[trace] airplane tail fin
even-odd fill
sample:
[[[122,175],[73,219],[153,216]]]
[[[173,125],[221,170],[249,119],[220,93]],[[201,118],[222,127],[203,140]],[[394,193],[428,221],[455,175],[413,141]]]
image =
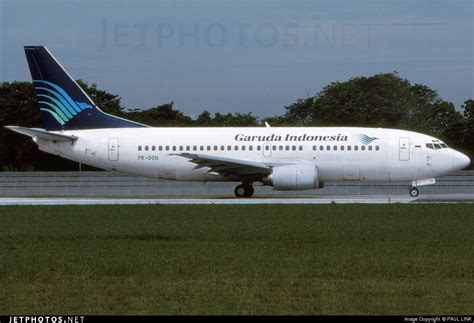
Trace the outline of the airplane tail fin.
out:
[[[41,115],[43,121],[43,125],[46,130],[68,130],[91,129],[114,128],[148,127],[145,125],[108,114],[99,109],[90,98],[53,56],[45,46],[25,46],[24,49],[33,81]]]

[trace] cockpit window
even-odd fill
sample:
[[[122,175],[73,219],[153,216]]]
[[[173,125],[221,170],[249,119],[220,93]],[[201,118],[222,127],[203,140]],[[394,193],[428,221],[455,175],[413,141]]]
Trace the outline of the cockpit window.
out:
[[[427,143],[426,146],[427,148],[432,149],[436,149],[436,150],[445,148],[449,148],[445,143],[439,140],[434,139],[430,141],[432,142],[431,143]]]

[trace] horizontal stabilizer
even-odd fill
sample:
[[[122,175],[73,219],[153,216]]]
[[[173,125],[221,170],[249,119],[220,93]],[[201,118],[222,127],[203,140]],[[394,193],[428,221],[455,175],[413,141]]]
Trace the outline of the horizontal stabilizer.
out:
[[[4,127],[10,130],[27,136],[40,138],[41,139],[59,142],[72,142],[78,139],[78,137],[70,135],[66,135],[53,132],[47,131],[43,129],[35,128],[28,128],[16,126],[6,126]]]

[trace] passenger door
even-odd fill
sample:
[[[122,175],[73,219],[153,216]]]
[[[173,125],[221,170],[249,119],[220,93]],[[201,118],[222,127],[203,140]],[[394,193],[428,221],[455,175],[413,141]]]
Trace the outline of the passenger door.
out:
[[[410,138],[405,137],[401,137],[399,140],[399,160],[402,161],[406,161],[410,160]]]
[[[119,139],[117,138],[110,138],[108,142],[108,160],[111,161],[118,161],[119,159]]]

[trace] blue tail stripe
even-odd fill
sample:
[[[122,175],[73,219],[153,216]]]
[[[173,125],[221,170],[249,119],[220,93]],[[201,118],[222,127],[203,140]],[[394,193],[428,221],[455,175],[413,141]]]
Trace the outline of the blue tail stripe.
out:
[[[45,104],[51,107],[56,113],[57,114],[61,117],[61,119],[65,122],[69,120],[63,113],[59,108],[52,104],[48,102],[44,101],[39,101],[40,104]]]
[[[41,90],[46,91],[52,94],[58,98],[61,102],[68,110],[72,115],[77,115],[77,113],[63,97],[58,93],[48,88],[42,87],[35,87],[36,90]]]
[[[43,111],[47,112],[53,116],[61,125],[64,125],[65,123],[56,113],[48,109],[40,108],[41,111]]]
[[[63,89],[56,85],[50,82],[41,80],[33,80],[33,82],[37,82],[44,83],[51,86],[52,87],[57,90],[60,94],[64,96],[64,97],[77,112],[80,112],[81,110],[81,109],[71,98]]]
[[[70,119],[73,117],[65,107],[59,101],[52,97],[47,95],[41,94],[37,94],[37,96],[42,97],[48,98],[49,99],[54,103],[55,103],[58,108],[65,114],[68,119]]]

